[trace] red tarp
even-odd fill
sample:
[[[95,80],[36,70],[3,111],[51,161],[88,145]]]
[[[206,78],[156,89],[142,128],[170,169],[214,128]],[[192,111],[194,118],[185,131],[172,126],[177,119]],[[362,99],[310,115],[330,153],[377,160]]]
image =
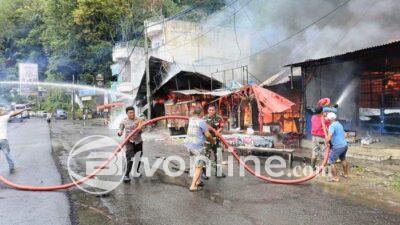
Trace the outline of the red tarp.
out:
[[[113,103],[101,105],[97,105],[97,110],[101,110],[108,109],[115,107],[123,107],[124,105],[124,103],[122,102],[115,102]]]
[[[280,113],[290,109],[296,103],[294,103],[287,99],[267,89],[255,85],[250,87],[252,90],[256,98],[259,112],[260,112],[260,124],[267,123],[272,121],[272,113]]]
[[[260,125],[259,127],[261,133],[264,125],[263,124],[267,123],[272,122],[272,113],[279,113],[291,110],[291,107],[296,104],[278,94],[262,87],[255,85],[252,86],[246,86],[242,88],[238,91],[233,93],[232,95],[241,96],[241,97],[254,95],[254,97],[256,100],[259,113],[258,120]],[[223,99],[228,99],[228,95],[220,99],[220,105],[222,100]]]

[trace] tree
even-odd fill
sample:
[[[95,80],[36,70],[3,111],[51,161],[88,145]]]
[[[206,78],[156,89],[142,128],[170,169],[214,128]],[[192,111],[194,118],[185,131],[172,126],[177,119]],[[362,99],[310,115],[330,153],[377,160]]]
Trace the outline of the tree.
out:
[[[14,1],[10,0],[3,0],[0,10],[0,74],[0,79],[15,79],[17,75],[16,68],[18,62],[33,62],[38,63],[40,75],[44,73],[47,65],[47,58],[43,50],[43,46],[39,39],[42,30],[43,20],[43,9],[41,0],[29,0],[25,1],[19,0]]]
[[[44,100],[40,105],[40,110],[44,110],[46,111],[53,112],[57,109],[63,109],[67,111],[69,111],[71,107],[71,95],[67,94],[63,91],[59,89],[50,88],[48,91]]]
[[[105,75],[106,79],[110,76],[110,69],[112,48],[116,42],[140,39],[140,44],[144,43],[142,35],[143,21],[148,18],[161,15],[168,17],[176,14],[185,9],[195,7],[196,9],[191,18],[195,20],[211,13],[223,6],[223,0],[1,0],[0,17],[0,79],[7,80],[17,80],[17,62],[31,62],[39,64],[39,80],[66,81],[70,82],[73,76],[88,84],[92,84],[95,76],[100,73]]]
[[[73,74],[77,76],[82,72],[81,59],[80,55],[82,51],[81,48],[83,42],[79,31],[74,23],[73,18],[72,11],[76,8],[77,4],[76,0],[44,0],[45,4],[44,17],[44,32],[42,33],[41,40],[44,44],[44,48],[47,55],[49,63],[46,72],[46,76],[54,78],[55,77],[60,78],[59,74],[63,74],[61,81],[71,81]]]

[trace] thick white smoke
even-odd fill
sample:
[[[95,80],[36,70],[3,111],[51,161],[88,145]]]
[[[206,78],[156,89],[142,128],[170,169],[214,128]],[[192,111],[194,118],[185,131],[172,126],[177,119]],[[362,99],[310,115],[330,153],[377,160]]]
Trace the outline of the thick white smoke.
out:
[[[250,67],[250,72],[257,76],[259,80],[263,80],[283,69],[283,65],[315,58],[320,58],[383,44],[400,39],[400,2],[395,0],[282,0],[239,0],[216,15],[211,17],[203,23],[204,30],[215,27],[225,27],[236,31],[236,35],[232,35],[230,43],[234,43],[230,46],[238,52],[231,61],[238,60],[231,67],[248,63]],[[250,51],[245,50],[247,38],[242,38],[247,35],[250,39]]]

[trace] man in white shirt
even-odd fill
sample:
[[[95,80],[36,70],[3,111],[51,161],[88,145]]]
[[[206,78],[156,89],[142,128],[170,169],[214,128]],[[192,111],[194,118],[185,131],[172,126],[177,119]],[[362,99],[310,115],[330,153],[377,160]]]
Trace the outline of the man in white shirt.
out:
[[[14,167],[15,169],[14,163],[10,155],[10,149],[7,137],[7,131],[8,121],[10,118],[20,114],[27,109],[21,110],[8,113],[2,108],[0,108],[0,151],[3,151],[6,157],[7,161],[9,165],[9,172],[12,173],[14,172]]]

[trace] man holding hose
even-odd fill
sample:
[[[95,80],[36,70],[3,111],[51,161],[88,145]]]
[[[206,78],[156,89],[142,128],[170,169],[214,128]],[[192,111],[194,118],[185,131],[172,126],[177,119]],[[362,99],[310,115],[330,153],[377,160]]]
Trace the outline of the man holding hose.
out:
[[[322,158],[325,150],[326,148],[326,142],[325,140],[327,132],[327,128],[328,128],[330,124],[329,120],[326,120],[323,111],[322,107],[319,106],[316,110],[316,114],[312,116],[311,121],[312,128],[311,130],[313,145],[311,160],[311,164],[313,169],[314,169],[315,171],[316,167],[317,158]]]
[[[346,139],[346,134],[343,127],[339,121],[337,121],[337,115],[333,112],[329,112],[326,117],[331,121],[331,125],[329,126],[327,138],[326,137],[327,142],[330,142],[331,147],[331,151],[330,151],[328,163],[331,167],[332,177],[328,180],[334,182],[340,181],[337,175],[337,170],[335,164],[338,159],[340,159],[343,169],[343,177],[347,178],[349,173],[349,165],[346,159],[346,154],[348,149],[348,145]]]
[[[2,152],[4,153],[9,166],[9,173],[13,173],[15,169],[15,165],[11,157],[10,153],[10,149],[7,137],[7,132],[8,120],[12,117],[16,116],[20,114],[27,109],[12,112],[8,113],[2,108],[0,108],[0,151],[4,151]]]
[[[138,164],[135,177],[140,177],[141,175],[139,170],[141,162],[141,158],[143,154],[143,142],[141,136],[141,131],[131,137],[125,146],[125,151],[127,163],[126,173],[123,179],[124,182],[127,183],[131,181],[130,177],[130,173],[132,169],[133,165],[133,158],[135,157],[136,153],[140,152]],[[135,111],[134,107],[130,106],[126,108],[127,118],[123,119],[119,126],[118,136],[122,136],[124,132],[127,138],[131,132],[142,125],[143,120],[136,118]]]
[[[200,177],[204,167],[209,160],[205,154],[204,143],[207,138],[211,144],[215,145],[216,143],[215,139],[213,138],[208,129],[206,121],[202,118],[203,110],[201,106],[195,106],[193,112],[193,117],[190,118],[189,121],[188,129],[186,138],[184,142],[185,146],[192,157],[194,157],[195,169],[194,174],[191,185],[189,189],[192,192],[201,190],[199,186],[201,182]]]

